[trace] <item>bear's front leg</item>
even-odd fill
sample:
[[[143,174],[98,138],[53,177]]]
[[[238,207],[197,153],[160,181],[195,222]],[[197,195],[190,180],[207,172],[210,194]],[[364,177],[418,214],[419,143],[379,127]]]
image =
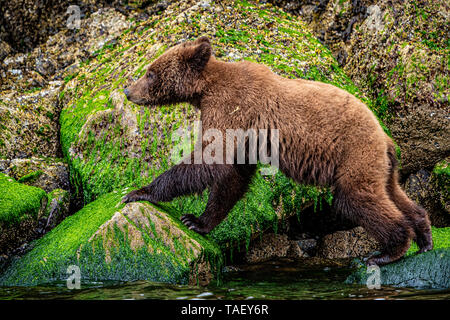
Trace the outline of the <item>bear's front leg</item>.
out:
[[[182,216],[181,221],[190,229],[200,234],[207,234],[226,218],[229,212],[234,206],[239,199],[241,199],[247,190],[252,177],[256,169],[256,165],[217,165],[214,174],[216,178],[215,182],[211,187],[210,193],[207,205],[204,213],[199,217],[189,214]]]
[[[140,189],[132,191],[123,198],[121,202],[126,203],[138,201],[148,201],[153,203],[170,201],[176,197],[196,193],[201,193],[216,180],[215,173],[218,171],[215,169],[216,165],[196,164],[189,164],[181,163],[173,167],[156,178],[151,184]]]
[[[132,191],[122,198],[122,203],[127,203],[139,201],[148,201],[152,203],[155,203],[159,201],[155,199],[151,190],[152,190],[152,184],[137,190]]]

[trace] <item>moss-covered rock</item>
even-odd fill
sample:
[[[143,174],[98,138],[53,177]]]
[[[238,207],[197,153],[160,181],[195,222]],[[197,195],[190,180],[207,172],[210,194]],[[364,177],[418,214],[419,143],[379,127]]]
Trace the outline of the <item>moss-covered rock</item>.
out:
[[[423,169],[409,176],[405,184],[405,190],[409,197],[425,208],[429,214],[432,225],[438,227],[446,227],[450,226],[450,175],[448,167],[448,159],[444,159],[435,166],[433,170],[427,170]]]
[[[21,184],[17,182],[13,179],[1,173],[0,174],[0,254],[7,254],[29,240],[34,237],[38,222],[40,218],[44,213],[47,202],[47,195],[45,191],[41,189]]]
[[[393,137],[402,149],[402,172],[408,174],[423,168],[430,168],[450,154],[450,132],[448,122],[448,108],[450,91],[448,58],[450,49],[447,35],[449,8],[445,1],[391,1],[383,0],[368,8],[373,8],[368,16],[356,29],[352,38],[345,69],[355,82],[374,100],[378,100],[378,109],[392,133]],[[376,20],[380,22],[376,25],[372,24]]]
[[[20,93],[13,91],[9,93],[3,92],[0,95],[0,159],[4,159],[25,158],[34,156],[41,157],[59,157],[60,153],[59,138],[58,140],[59,125],[57,121],[59,112],[58,95],[61,88],[62,82],[54,82],[45,89],[26,93]]]
[[[67,190],[55,189],[48,194],[40,188],[26,185],[18,182],[10,177],[0,173],[0,255],[6,256],[13,254],[20,253],[29,242],[41,236],[53,228],[65,218],[69,215],[70,194]]]
[[[207,282],[221,268],[222,256],[218,247],[203,237],[188,229],[180,222],[154,206],[147,203],[120,204],[121,198],[127,191],[126,189],[121,192],[112,192],[101,197],[65,220],[42,238],[32,243],[33,249],[20,259],[15,260],[0,278],[0,285],[30,285],[68,279],[67,268],[73,264],[81,269],[81,281],[89,281],[110,279],[124,281],[142,279],[174,283],[186,283]]]
[[[439,195],[440,203],[444,209],[447,215],[450,217],[450,169],[449,165],[450,161],[450,156],[436,165],[434,169],[433,168],[434,185]]]
[[[62,149],[71,169],[73,183],[88,204],[99,196],[126,186],[140,187],[151,182],[154,178],[173,165],[170,156],[174,149],[175,132],[180,128],[190,128],[200,113],[188,104],[152,108],[136,106],[125,99],[121,89],[133,79],[141,76],[150,62],[175,43],[205,35],[210,37],[215,54],[220,59],[229,61],[246,59],[266,64],[274,71],[286,77],[311,79],[331,83],[348,91],[370,104],[338,66],[330,51],[315,38],[305,23],[266,3],[239,1],[225,1],[200,4],[192,1],[171,4],[162,15],[155,16],[144,22],[136,23],[120,37],[115,45],[105,47],[95,58],[88,61],[75,78],[69,81],[61,94],[61,103],[64,107],[60,116]],[[251,235],[260,229],[276,225],[279,217],[285,214],[294,214],[308,204],[318,205],[324,196],[331,202],[331,196],[328,190],[296,185],[280,173],[273,177],[256,177],[246,197],[236,205],[226,221],[213,231],[212,236],[223,247],[236,243],[247,244]],[[201,213],[208,195],[206,191],[202,196],[178,199],[165,206],[174,215],[188,212]]]
[[[295,15],[299,16],[310,25],[316,37],[330,49],[337,60],[343,66],[348,58],[349,41],[354,33],[354,28],[358,26],[373,11],[367,7],[379,1],[377,0],[360,0],[356,1],[344,0],[305,0],[301,1],[295,0],[268,0],[272,3]],[[373,19],[372,26],[375,27],[379,23],[378,19]]]
[[[0,160],[0,172],[1,172],[13,178],[19,182],[29,185],[38,187],[45,190],[46,192],[50,192],[55,189],[69,190],[69,179],[68,166],[62,159],[48,158],[28,158],[24,159]]]
[[[42,234],[47,232],[55,227],[66,218],[70,214],[69,210],[70,206],[70,194],[67,190],[59,189],[55,189],[47,194],[48,200],[47,205],[44,213],[41,219],[41,223],[39,232]]]
[[[406,257],[397,262],[381,267],[380,281],[382,285],[388,285],[402,287],[429,288],[450,288],[450,228],[433,228],[434,250],[422,254],[414,255],[418,248],[415,244],[409,250]],[[351,275],[346,281],[348,283],[355,283],[366,284],[367,278],[371,275],[367,273],[367,268],[361,264],[358,270]]]

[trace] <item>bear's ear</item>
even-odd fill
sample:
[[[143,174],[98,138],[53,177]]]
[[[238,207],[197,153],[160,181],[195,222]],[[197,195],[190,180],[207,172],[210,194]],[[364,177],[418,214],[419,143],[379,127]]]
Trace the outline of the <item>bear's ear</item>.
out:
[[[189,64],[191,68],[198,71],[202,71],[206,65],[210,58],[212,51],[211,45],[209,41],[206,37],[201,37],[195,41],[192,46],[188,46],[184,48],[183,55],[184,60]],[[207,41],[201,41],[198,43],[196,42],[203,38],[206,38]]]
[[[210,43],[210,41],[208,37],[206,36],[202,36],[198,38],[192,43],[197,44],[199,44],[204,42],[206,43]]]

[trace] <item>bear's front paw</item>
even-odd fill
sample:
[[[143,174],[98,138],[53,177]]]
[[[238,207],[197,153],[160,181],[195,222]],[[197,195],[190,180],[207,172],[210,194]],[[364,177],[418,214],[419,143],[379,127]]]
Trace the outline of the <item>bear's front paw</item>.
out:
[[[127,203],[139,201],[148,201],[152,202],[151,199],[152,201],[150,194],[144,190],[142,189],[138,189],[140,190],[136,190],[132,191],[122,198],[122,203]]]
[[[207,234],[208,232],[203,226],[203,224],[200,220],[200,219],[191,214],[187,214],[181,217],[181,222],[185,225],[191,230],[203,235]]]

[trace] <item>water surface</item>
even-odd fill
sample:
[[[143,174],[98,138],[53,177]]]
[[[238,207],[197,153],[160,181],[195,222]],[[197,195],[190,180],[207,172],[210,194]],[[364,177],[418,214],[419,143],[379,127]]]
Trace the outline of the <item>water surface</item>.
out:
[[[25,287],[0,287],[0,300],[21,299],[76,299],[81,300],[174,299],[231,299],[235,300],[254,299],[279,299],[283,300],[330,299],[450,299],[450,289],[444,290],[423,290],[408,288],[397,288],[385,286],[378,290],[370,289],[362,285],[353,285],[343,283],[351,271],[346,267],[342,267],[335,265],[324,266],[323,264],[310,265],[297,261],[272,261],[254,266],[246,266],[224,273],[222,281],[219,285],[215,282],[206,287],[182,285],[176,285],[146,281],[126,282],[81,282],[81,289],[68,290],[65,282],[56,282],[45,286]]]

